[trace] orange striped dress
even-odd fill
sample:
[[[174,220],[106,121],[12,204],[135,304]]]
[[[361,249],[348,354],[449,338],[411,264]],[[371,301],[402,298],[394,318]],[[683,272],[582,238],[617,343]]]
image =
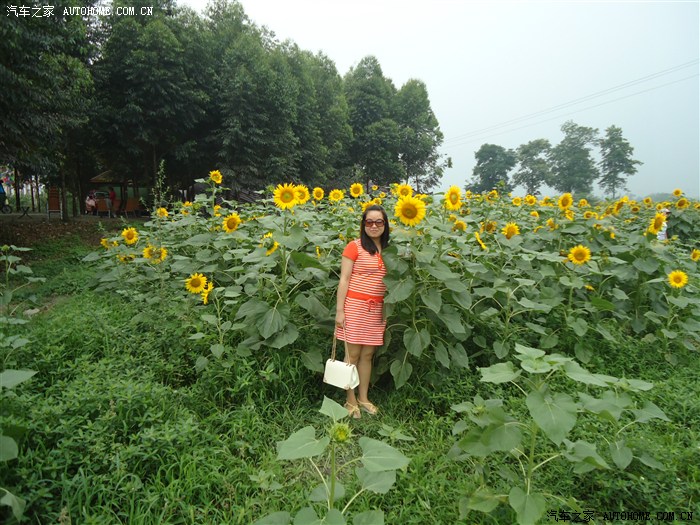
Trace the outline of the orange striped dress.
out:
[[[383,301],[386,287],[382,279],[387,274],[380,254],[371,254],[362,247],[360,239],[349,242],[342,255],[354,261],[347,294],[344,305],[345,317],[345,329],[336,327],[335,334],[338,339],[354,344],[373,346],[382,346],[386,323],[383,315]]]

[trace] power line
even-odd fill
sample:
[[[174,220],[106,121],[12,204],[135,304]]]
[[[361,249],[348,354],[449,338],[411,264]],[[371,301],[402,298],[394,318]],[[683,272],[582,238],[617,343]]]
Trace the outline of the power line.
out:
[[[601,96],[664,76],[688,67],[698,64],[699,60],[695,60],[681,64],[677,66],[659,71],[643,77],[614,86],[610,88],[563,103],[497,124],[456,136],[445,141],[445,143],[457,142],[461,143],[463,139],[476,135],[483,135],[485,132],[497,129],[525,120],[529,120],[533,118],[566,108]]]
[[[467,137],[464,139],[449,145],[443,145],[443,149],[450,149],[472,143],[481,141],[493,136],[501,135],[540,124],[559,119],[566,116],[602,106],[638,95],[700,76],[700,74],[695,74],[677,80],[630,94],[625,96],[610,100],[602,103],[561,114],[557,116],[518,127],[494,133],[483,134],[479,137],[471,138]]]

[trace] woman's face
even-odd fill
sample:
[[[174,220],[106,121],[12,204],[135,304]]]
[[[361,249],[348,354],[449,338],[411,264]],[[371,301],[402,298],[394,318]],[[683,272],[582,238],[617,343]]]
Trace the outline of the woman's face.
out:
[[[369,237],[373,239],[379,239],[386,228],[384,221],[382,212],[378,210],[370,210],[367,214],[365,218],[364,228]]]

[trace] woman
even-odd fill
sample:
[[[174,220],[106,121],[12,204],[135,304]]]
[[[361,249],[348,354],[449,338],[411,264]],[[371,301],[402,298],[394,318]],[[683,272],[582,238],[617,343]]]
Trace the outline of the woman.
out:
[[[382,346],[386,322],[383,316],[382,308],[384,295],[386,288],[382,280],[386,272],[381,256],[382,250],[387,246],[389,238],[389,226],[386,212],[381,206],[373,205],[366,208],[363,214],[360,229],[360,238],[349,243],[345,248],[342,255],[340,280],[338,289],[335,336],[347,343],[346,362],[356,364],[360,381],[357,398],[354,389],[347,390],[346,408],[352,417],[360,418],[360,408],[373,415],[378,412],[377,407],[368,400],[368,391],[372,366],[372,360],[377,346]]]

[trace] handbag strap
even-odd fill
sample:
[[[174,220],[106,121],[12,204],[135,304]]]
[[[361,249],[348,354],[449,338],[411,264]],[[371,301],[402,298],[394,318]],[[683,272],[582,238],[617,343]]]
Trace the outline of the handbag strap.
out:
[[[336,347],[337,339],[334,334],[333,340],[331,358],[331,360],[335,360],[336,356]],[[347,341],[344,341],[345,350],[345,354],[347,357],[348,353]],[[343,322],[342,330],[343,328],[343,332],[345,332],[345,325]]]

